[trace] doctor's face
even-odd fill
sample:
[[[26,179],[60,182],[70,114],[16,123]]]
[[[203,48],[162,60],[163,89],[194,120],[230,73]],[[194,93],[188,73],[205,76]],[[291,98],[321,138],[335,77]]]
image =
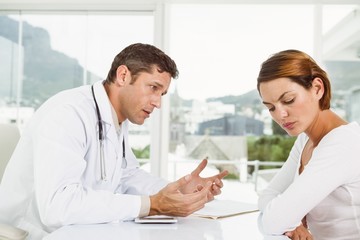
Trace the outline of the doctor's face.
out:
[[[171,76],[169,73],[165,72],[160,73],[154,66],[152,73],[142,72],[136,77],[135,82],[129,71],[126,73],[123,86],[120,90],[119,99],[119,109],[118,116],[120,123],[128,118],[131,123],[142,125],[147,117],[148,118],[155,108],[161,108],[161,97],[167,93],[171,80]]]

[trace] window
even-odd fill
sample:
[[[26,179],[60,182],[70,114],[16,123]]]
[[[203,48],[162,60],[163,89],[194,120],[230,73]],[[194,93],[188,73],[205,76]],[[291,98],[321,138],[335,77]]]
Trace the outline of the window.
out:
[[[359,29],[359,5],[335,4],[240,4],[216,1],[211,4],[187,4],[165,3],[151,7],[126,5],[125,10],[115,10],[105,4],[101,7],[104,11],[84,10],[90,7],[81,3],[75,10],[58,12],[60,5],[47,5],[48,10],[36,9],[37,5],[33,6],[34,11],[21,10],[17,12],[2,10],[0,15],[0,122],[16,122],[22,127],[40,104],[53,94],[64,89],[92,83],[105,77],[115,54],[129,44],[135,42],[154,43],[161,46],[176,62],[180,71],[180,77],[173,81],[169,94],[164,98],[162,109],[170,108],[169,117],[160,116],[155,112],[152,117],[158,123],[154,127],[149,121],[143,126],[132,126],[132,136],[130,140],[136,149],[144,149],[150,142],[155,145],[155,165],[165,164],[170,160],[168,177],[172,179],[188,173],[194,165],[175,170],[171,162],[181,159],[198,160],[207,156],[212,160],[250,159],[247,142],[252,136],[269,135],[276,131],[268,114],[259,103],[255,83],[260,64],[271,54],[287,48],[296,48],[307,52],[323,64],[333,81],[334,98],[332,107],[349,121],[360,121],[359,107],[355,103],[359,97],[358,82],[360,77],[358,33]],[[150,129],[155,129],[156,140],[150,139]],[[238,178],[241,171],[230,166]],[[155,174],[164,175],[161,165]],[[161,151],[166,148],[170,149],[168,157]],[[209,171],[215,170],[221,165],[214,165]]]
[[[153,44],[154,18],[152,12],[80,12],[76,13],[54,12],[48,12],[34,13],[25,11],[14,14],[0,14],[0,56],[1,60],[0,71],[1,75],[0,84],[0,122],[17,122],[21,128],[40,105],[51,96],[62,90],[93,83],[96,81],[105,79],[114,57],[126,46],[135,42],[140,42]],[[131,130],[138,140],[131,141],[136,143],[135,148],[145,147],[150,144],[148,124],[144,126],[131,126]],[[147,137],[140,137],[139,132],[147,132]]]
[[[331,107],[340,115],[348,121],[356,121],[360,123],[360,108],[357,103],[359,98],[360,62],[360,44],[359,40],[360,24],[360,6],[352,5],[325,5],[323,17],[323,35],[323,54],[322,58],[326,69],[332,82],[332,90],[333,94]]]
[[[360,26],[358,16],[353,11],[360,6],[344,5],[325,5],[321,6],[312,4],[290,5],[274,4],[267,5],[225,4],[172,4],[169,8],[169,53],[177,61],[180,71],[180,76],[174,83],[172,90],[170,124],[171,133],[169,158],[175,161],[183,159],[198,160],[206,156],[214,160],[255,160],[248,151],[249,138],[273,134],[273,125],[269,115],[260,102],[256,88],[256,78],[262,62],[273,53],[287,49],[298,49],[309,53],[327,69],[334,81],[334,93],[333,108],[342,116],[349,119],[357,117],[359,122],[359,108],[346,99],[357,99],[359,95],[358,88],[351,91],[345,90],[357,86],[360,76],[359,53],[360,46],[358,42]],[[217,169],[226,168],[238,179],[241,169],[226,164],[222,166],[215,163]],[[281,157],[280,149],[270,148],[274,156],[266,155],[266,161]],[[336,42],[340,36],[343,41]],[[175,172],[171,167],[168,172]]]

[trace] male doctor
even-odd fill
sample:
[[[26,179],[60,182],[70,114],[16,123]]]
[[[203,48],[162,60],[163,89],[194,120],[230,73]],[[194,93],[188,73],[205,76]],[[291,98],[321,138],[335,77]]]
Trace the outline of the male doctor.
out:
[[[115,57],[106,80],[97,82],[90,86],[85,86],[61,92],[46,101],[36,112],[23,133],[4,174],[0,187],[0,223],[9,223],[29,231],[31,239],[40,239],[48,233],[64,225],[79,224],[104,223],[135,218],[141,216],[164,214],[176,216],[186,216],[204,207],[205,203],[221,192],[222,178],[227,175],[226,171],[207,178],[202,178],[198,175],[206,166],[206,160],[202,161],[192,173],[172,183],[150,175],[141,169],[128,143],[128,127],[129,121],[135,124],[143,124],[155,108],[160,108],[162,96],[167,93],[172,78],[177,77],[178,71],[175,62],[163,52],[154,46],[146,44],[134,44],[127,47]]]

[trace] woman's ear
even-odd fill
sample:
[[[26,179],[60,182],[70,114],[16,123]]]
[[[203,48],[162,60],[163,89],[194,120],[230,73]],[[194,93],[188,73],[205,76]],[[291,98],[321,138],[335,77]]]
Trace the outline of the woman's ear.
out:
[[[324,86],[323,82],[321,78],[316,77],[316,78],[313,79],[312,83],[312,87],[315,94],[318,100],[319,98],[319,100],[323,97],[324,93]]]

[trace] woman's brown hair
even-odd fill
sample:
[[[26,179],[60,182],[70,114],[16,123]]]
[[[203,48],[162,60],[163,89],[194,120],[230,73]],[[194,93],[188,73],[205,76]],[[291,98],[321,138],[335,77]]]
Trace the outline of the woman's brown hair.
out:
[[[304,87],[306,89],[310,89],[312,86],[312,82],[314,78],[319,78],[323,81],[324,87],[324,94],[319,103],[321,110],[330,109],[331,91],[331,84],[326,72],[320,68],[318,64],[307,54],[298,50],[286,50],[277,53],[273,55],[264,62],[262,63],[261,68],[257,80],[257,88],[259,92],[260,83],[274,80],[280,78],[288,78]]]

